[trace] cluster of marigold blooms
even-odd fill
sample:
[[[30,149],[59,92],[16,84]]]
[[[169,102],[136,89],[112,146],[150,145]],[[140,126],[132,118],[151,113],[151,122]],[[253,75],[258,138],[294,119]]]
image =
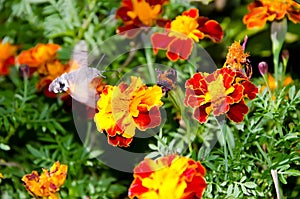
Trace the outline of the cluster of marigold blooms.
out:
[[[235,41],[230,47],[223,67],[210,74],[198,72],[185,82],[186,93],[184,101],[185,106],[192,108],[194,117],[200,123],[205,123],[211,113],[215,116],[225,115],[233,122],[242,122],[249,109],[245,103],[245,98],[254,99],[259,90],[250,80],[252,71],[248,55],[245,51],[246,39],[243,45]],[[172,20],[162,18],[163,8],[170,2],[166,0],[122,0],[120,8],[116,12],[116,18],[121,19],[123,25],[117,28],[117,32],[131,38],[136,36],[147,27],[158,26],[166,29],[163,33],[154,33],[151,38],[154,54],[158,54],[158,50],[166,50],[166,55],[171,61],[184,60],[188,59],[192,51],[193,44],[206,37],[215,42],[220,42],[224,34],[222,29],[218,22],[200,16],[197,8],[191,8]],[[97,104],[97,112],[94,117],[98,130],[107,134],[108,142],[114,146],[127,147],[132,141],[137,129],[143,131],[160,125],[161,117],[159,109],[163,104],[161,99],[164,95],[165,89],[158,85],[146,86],[139,77],[132,77],[129,84],[122,82],[116,86],[109,85],[101,86],[100,98]],[[134,179],[129,189],[128,194],[130,198],[145,198],[184,199],[201,198],[206,187],[205,174],[205,169],[200,162],[178,155],[169,155],[155,160],[145,159],[134,168]],[[29,66],[29,74],[36,71],[42,76],[37,88],[45,88],[45,94],[51,96],[47,87],[51,81],[60,75],[73,69],[72,63],[63,64],[55,57],[60,46],[54,44],[40,44],[28,50],[22,51],[17,58],[17,64]],[[268,21],[281,20],[286,16],[294,23],[300,23],[300,5],[292,0],[280,1],[259,0],[252,3],[248,6],[249,12],[243,19],[248,28],[261,27]],[[58,198],[57,192],[66,180],[67,166],[56,162],[49,171],[44,170],[40,176],[35,170],[30,174],[25,175],[22,179],[27,190],[35,197]],[[7,43],[1,43],[0,48],[1,55],[0,64],[0,73],[4,75],[8,74],[8,66],[14,64],[17,48]],[[266,67],[262,67],[263,74],[267,73]]]

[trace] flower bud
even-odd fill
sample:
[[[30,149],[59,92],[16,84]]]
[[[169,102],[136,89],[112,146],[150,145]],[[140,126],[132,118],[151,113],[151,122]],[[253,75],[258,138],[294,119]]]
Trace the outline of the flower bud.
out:
[[[262,76],[266,75],[268,71],[268,64],[267,63],[263,61],[264,62],[260,62],[258,65],[259,71]]]
[[[30,75],[30,67],[29,69],[28,65],[24,64],[22,64],[19,69],[20,75],[24,78],[28,78]]]

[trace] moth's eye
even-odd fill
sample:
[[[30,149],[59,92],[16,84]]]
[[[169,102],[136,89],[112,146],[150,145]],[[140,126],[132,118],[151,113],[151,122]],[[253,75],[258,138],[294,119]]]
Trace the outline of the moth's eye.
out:
[[[59,82],[60,89],[64,89],[65,85],[65,83]]]

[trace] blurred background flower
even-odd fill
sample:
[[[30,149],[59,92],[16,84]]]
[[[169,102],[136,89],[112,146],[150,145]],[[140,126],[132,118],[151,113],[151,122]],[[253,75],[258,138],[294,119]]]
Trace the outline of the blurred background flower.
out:
[[[262,28],[268,20],[269,21],[281,20],[285,17],[286,17],[294,23],[300,23],[300,4],[292,0],[255,0],[254,2],[250,3],[248,7],[249,13],[244,16],[243,21],[247,26],[247,28]]]
[[[132,30],[133,29],[146,27],[150,27],[154,25],[163,26],[167,20],[160,17],[163,11],[163,6],[169,2],[169,0],[122,0],[121,7],[117,9],[116,14],[116,18],[122,20],[123,26],[118,27],[117,32],[122,34],[124,32],[129,38],[136,36],[140,30]],[[133,31],[127,31],[131,30]]]
[[[8,42],[4,42],[0,40],[0,75],[7,75],[9,72],[9,67],[14,65],[15,63],[15,57],[17,49],[18,49],[17,46],[15,46],[11,44]]]

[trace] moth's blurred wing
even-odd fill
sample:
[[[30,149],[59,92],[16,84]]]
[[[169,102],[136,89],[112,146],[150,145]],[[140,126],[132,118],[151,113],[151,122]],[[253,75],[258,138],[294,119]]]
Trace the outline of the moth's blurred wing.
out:
[[[71,59],[73,61],[77,64],[79,68],[88,67],[88,47],[87,43],[83,40],[80,40],[75,46],[73,50],[72,56]]]
[[[69,77],[70,87],[69,86],[70,95],[76,100],[89,106],[93,108],[96,108],[96,104],[98,99],[98,96],[96,90],[92,85],[91,83],[94,78],[99,77],[100,73],[96,68],[87,67],[85,68],[81,68],[78,70],[69,73]]]

